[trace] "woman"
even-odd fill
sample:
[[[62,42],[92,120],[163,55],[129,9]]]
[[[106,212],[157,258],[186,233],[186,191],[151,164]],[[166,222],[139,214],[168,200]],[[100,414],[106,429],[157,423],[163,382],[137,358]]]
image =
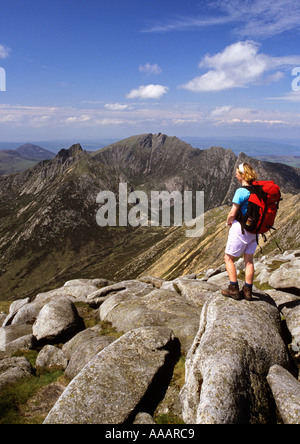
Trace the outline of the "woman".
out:
[[[225,251],[225,263],[230,282],[229,286],[226,290],[222,290],[222,294],[237,300],[244,298],[249,301],[252,300],[252,289],[254,274],[254,267],[253,258],[257,245],[257,239],[255,234],[242,230],[241,224],[236,219],[240,210],[243,215],[246,214],[250,192],[247,188],[241,188],[247,186],[251,186],[252,182],[258,178],[253,168],[248,163],[243,163],[236,169],[236,177],[242,187],[237,190],[233,199],[233,204],[227,218],[227,224],[230,228],[227,245]],[[244,253],[245,269],[245,283],[240,293],[237,277],[237,273],[234,262],[235,258],[239,257]]]

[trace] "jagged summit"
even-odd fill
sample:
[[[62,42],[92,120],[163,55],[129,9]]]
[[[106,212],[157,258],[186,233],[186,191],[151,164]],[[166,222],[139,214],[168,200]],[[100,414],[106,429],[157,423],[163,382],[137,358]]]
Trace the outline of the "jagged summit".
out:
[[[85,153],[87,152],[83,150],[83,149],[79,143],[73,145],[68,149],[66,149],[64,148],[59,151],[56,157],[56,159],[58,159],[62,161],[63,163],[68,159],[72,158],[73,159],[77,159]]]
[[[75,156],[83,152],[84,151],[79,143],[73,145],[68,149],[64,149],[64,148],[59,151],[56,157],[63,158],[67,158],[73,156]]]

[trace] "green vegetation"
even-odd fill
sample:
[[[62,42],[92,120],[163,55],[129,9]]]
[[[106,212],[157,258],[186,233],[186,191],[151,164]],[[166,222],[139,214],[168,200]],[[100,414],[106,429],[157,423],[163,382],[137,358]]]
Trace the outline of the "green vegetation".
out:
[[[4,312],[4,313],[8,314],[11,303],[11,301],[1,301],[0,299],[0,312]]]
[[[185,382],[185,367],[186,357],[183,355],[181,355],[178,361],[175,366],[171,383],[172,383],[176,386],[178,390],[181,390]]]
[[[6,387],[0,391],[0,424],[41,424],[44,420],[51,406],[51,399],[40,409],[40,404],[45,404],[45,397],[51,396],[50,384],[57,383],[61,385],[67,385],[69,381],[64,378],[64,372],[61,370],[36,370],[36,360],[41,347],[35,350],[29,350],[19,351],[13,355],[17,357],[24,356],[30,363],[33,369],[33,375],[28,377]],[[86,328],[92,327],[96,325],[101,325],[101,335],[109,335],[119,339],[124,333],[122,332],[117,332],[110,322],[106,321],[99,321],[98,314],[98,310],[93,310],[85,302],[76,302],[75,304],[79,313],[83,318]],[[62,344],[54,344],[61,349]],[[8,303],[1,303],[2,306]],[[46,394],[49,389],[50,394]]]
[[[171,413],[167,413],[169,414],[163,414],[155,416],[155,420],[156,424],[184,424],[184,423],[183,419]]]
[[[174,368],[173,375],[172,379],[170,383],[170,387],[174,389],[175,392],[179,393],[183,386],[185,382],[185,365],[186,357],[183,355],[181,355]],[[153,417],[157,424],[185,424],[182,418],[171,412],[167,413],[160,413],[158,408]]]
[[[30,168],[35,165],[38,161],[35,161],[9,156],[0,151],[0,175],[14,174],[15,173],[23,171]]]
[[[40,416],[30,417],[32,416],[26,417],[25,410],[26,403],[42,388],[58,380],[62,376],[63,372],[61,371],[46,372],[39,376],[34,376],[27,378],[7,387],[0,392],[0,424],[41,424],[45,418]]]
[[[99,315],[98,310],[93,309],[89,305],[84,302],[75,302],[75,305],[79,314],[83,319],[85,328],[91,328],[97,325],[101,325],[101,335],[107,335],[115,337],[116,339],[120,337],[125,333],[119,332],[114,328],[110,322],[106,321],[99,321]]]

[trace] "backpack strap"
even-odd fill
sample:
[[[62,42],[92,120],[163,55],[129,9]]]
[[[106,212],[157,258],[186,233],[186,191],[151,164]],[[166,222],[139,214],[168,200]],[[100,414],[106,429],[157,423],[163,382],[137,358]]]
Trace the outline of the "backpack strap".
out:
[[[237,214],[235,218],[235,220],[239,222],[241,226],[242,234],[245,234],[244,226],[245,222],[245,217],[243,215],[241,211],[241,207],[240,207]]]
[[[244,235],[245,233],[245,229],[244,227],[246,223],[246,217],[242,214],[241,209],[241,205],[236,216],[235,220],[236,220],[240,223],[241,227],[242,234]],[[248,190],[251,193],[252,186],[242,186],[242,188],[244,188]]]

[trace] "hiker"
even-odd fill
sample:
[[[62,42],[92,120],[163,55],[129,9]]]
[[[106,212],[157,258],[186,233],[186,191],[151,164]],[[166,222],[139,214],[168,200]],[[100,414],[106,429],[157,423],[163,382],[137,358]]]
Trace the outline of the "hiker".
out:
[[[253,168],[248,163],[242,163],[236,170],[236,177],[242,187],[238,188],[233,198],[233,204],[227,218],[227,224],[230,228],[225,253],[225,263],[230,282],[228,288],[222,291],[222,295],[238,300],[245,298],[248,301],[252,300],[252,289],[254,274],[254,267],[253,258],[257,245],[257,235],[243,229],[241,225],[236,219],[240,210],[243,216],[246,214],[250,192],[245,186],[251,186],[253,181],[257,180],[257,176]],[[245,284],[240,292],[237,277],[237,272],[234,262],[235,258],[239,257],[244,253],[245,269]]]

